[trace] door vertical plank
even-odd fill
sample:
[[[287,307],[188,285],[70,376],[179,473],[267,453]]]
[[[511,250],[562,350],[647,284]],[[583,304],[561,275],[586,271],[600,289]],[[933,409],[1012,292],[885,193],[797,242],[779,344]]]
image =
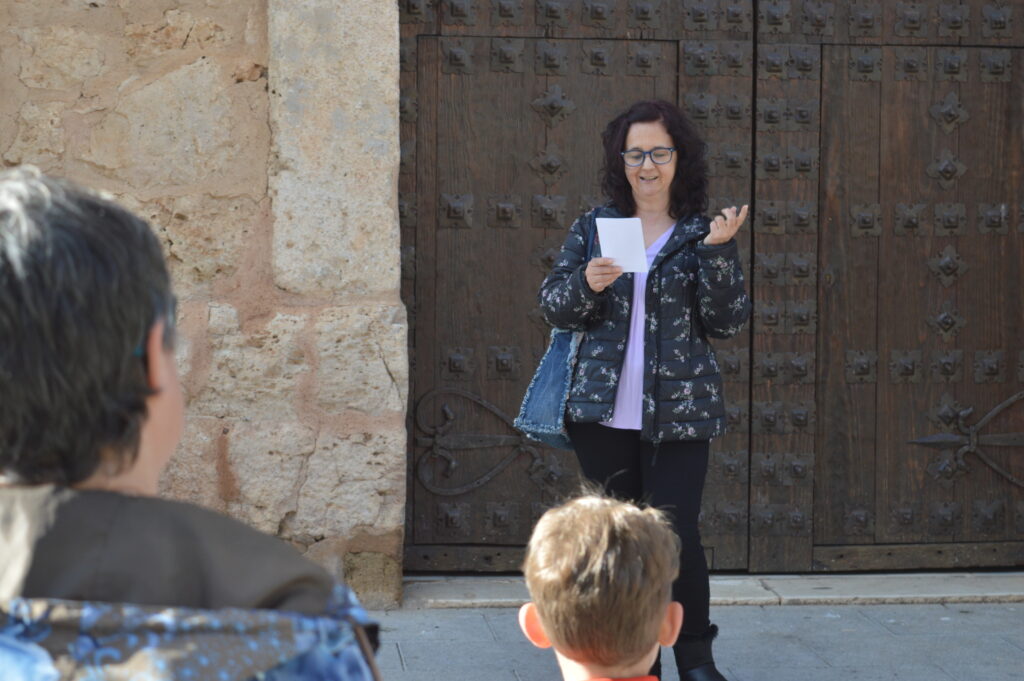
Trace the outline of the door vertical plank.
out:
[[[815,278],[797,264],[818,262],[817,220],[808,216],[818,214],[820,151],[821,46],[778,43],[759,47],[755,125],[756,155],[754,166],[756,192],[754,286],[755,297],[751,421],[750,569],[757,572],[810,570],[812,562],[813,483],[815,467],[815,437],[821,415],[816,413],[816,337],[819,326]]]
[[[880,82],[854,80],[849,77],[850,47],[826,47],[823,57],[821,222],[819,259],[818,400],[817,458],[815,476],[814,543],[836,545],[872,543],[874,530],[875,389],[884,365],[878,362],[876,302],[879,294],[878,237],[857,238],[851,226],[851,206],[879,204]]]
[[[751,39],[747,38],[708,43],[697,40],[679,42],[679,90],[677,104],[697,127],[707,145],[709,164],[709,204],[707,215],[713,217],[726,207],[750,204],[751,173],[749,159],[752,142],[752,92],[753,64]],[[702,543],[711,551],[713,569],[746,569],[748,562],[749,419],[751,325],[747,325],[734,339],[711,339],[724,383],[724,398],[729,416],[728,433],[712,442],[701,516]],[[737,51],[742,57],[743,67],[711,73],[700,68],[700,53],[710,46],[720,59],[728,52]],[[748,293],[753,281],[751,263],[752,219],[748,219],[737,236]],[[729,155],[737,155],[740,164],[735,168],[725,162]]]
[[[940,78],[937,66],[920,79],[895,79],[893,67],[900,58],[901,48],[884,47],[882,55],[885,68],[882,84],[881,204],[883,213],[892,220],[892,229],[884,229],[879,239],[879,280],[878,316],[879,374],[877,410],[879,424],[876,475],[876,542],[883,543],[951,541],[959,512],[952,488],[934,475],[935,452],[913,445],[909,441],[931,434],[935,427],[930,416],[941,402],[943,394],[952,394],[956,383],[933,380],[931,363],[933,359],[958,347],[953,334],[940,333],[934,323],[945,309],[955,313],[958,304],[955,290],[945,290],[929,275],[928,262],[934,253],[957,242],[943,217],[955,209],[956,191],[929,175],[928,167],[938,163],[943,153],[957,154],[956,137],[945,133],[929,112],[933,103],[951,93],[960,94],[956,82]],[[915,227],[898,214],[901,205],[919,210],[920,219]],[[935,65],[941,48],[927,48],[928,64]]]
[[[966,234],[956,241],[957,256],[968,270],[955,276],[949,288],[957,291],[958,305],[967,321],[955,344],[963,351],[963,381],[958,385],[957,402],[974,410],[966,423],[975,424],[997,405],[1024,389],[1019,367],[1024,340],[1024,293],[1021,289],[1021,272],[1024,267],[1024,234],[1018,229],[1024,188],[1024,134],[1020,125],[1024,115],[1024,79],[1020,77],[1024,49],[971,49],[967,51],[969,79],[960,84],[961,101],[971,117],[955,131],[960,140],[958,157],[967,170],[957,182],[957,202],[965,205],[968,219]],[[959,543],[1019,539],[1020,519],[1024,517],[1024,490],[986,465],[974,454],[964,457],[968,469],[956,474],[957,501],[963,513],[953,539]],[[1008,474],[1024,481],[1024,459],[1019,448],[980,446],[985,455]],[[1024,401],[1019,401],[982,428],[981,434],[1024,433]],[[994,79],[990,74],[992,60],[1010,58],[1011,77]]]

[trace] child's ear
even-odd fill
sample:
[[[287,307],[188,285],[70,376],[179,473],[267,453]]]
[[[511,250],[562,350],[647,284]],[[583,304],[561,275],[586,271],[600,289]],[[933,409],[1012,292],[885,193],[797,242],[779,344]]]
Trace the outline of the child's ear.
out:
[[[659,632],[659,643],[663,646],[672,646],[676,641],[682,626],[684,613],[681,603],[674,601],[668,604]]]
[[[527,639],[534,645],[539,648],[550,648],[552,644],[543,630],[535,604],[528,602],[521,607],[519,611],[519,621],[520,627]]]

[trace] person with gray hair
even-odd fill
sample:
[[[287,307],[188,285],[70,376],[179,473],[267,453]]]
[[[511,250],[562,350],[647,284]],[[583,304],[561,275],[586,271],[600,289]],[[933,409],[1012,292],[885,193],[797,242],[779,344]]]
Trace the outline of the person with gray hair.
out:
[[[175,360],[175,299],[159,242],[147,223],[106,198],[27,166],[0,173],[0,645],[0,665],[5,680],[79,678],[74,670],[89,670],[89,678],[220,679],[370,679],[376,676],[371,643],[377,629],[351,591],[283,542],[209,509],[157,497],[159,479],[183,435],[185,404]]]
[[[247,607],[291,610],[315,614],[322,612],[334,585],[330,575],[283,543],[218,513],[189,504],[156,498],[159,479],[184,431],[184,400],[174,355],[175,300],[159,242],[146,222],[101,196],[26,167],[0,173],[0,545],[0,598],[31,596],[200,607]]]

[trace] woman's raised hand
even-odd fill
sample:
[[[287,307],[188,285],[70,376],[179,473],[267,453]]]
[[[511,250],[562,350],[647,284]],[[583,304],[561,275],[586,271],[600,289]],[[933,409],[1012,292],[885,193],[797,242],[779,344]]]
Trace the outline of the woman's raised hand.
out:
[[[585,271],[585,276],[587,284],[595,293],[599,293],[609,286],[621,275],[623,271],[621,267],[617,266],[612,258],[598,257],[590,260]]]
[[[709,246],[723,244],[733,238],[747,217],[748,211],[748,205],[743,205],[738,215],[735,207],[724,208],[721,215],[717,216],[711,221],[709,234],[704,240],[704,244]]]

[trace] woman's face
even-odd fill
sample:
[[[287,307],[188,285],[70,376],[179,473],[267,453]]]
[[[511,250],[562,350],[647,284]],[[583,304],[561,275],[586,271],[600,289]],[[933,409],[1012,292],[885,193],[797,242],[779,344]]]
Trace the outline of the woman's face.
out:
[[[675,174],[678,151],[675,151],[667,164],[655,164],[649,154],[644,157],[643,165],[637,166],[624,165],[626,176],[632,188],[634,199],[639,203],[648,203],[659,200],[670,201],[671,185]],[[628,131],[623,151],[635,150],[650,151],[658,147],[670,148],[674,147],[673,140],[661,121],[632,123]]]

